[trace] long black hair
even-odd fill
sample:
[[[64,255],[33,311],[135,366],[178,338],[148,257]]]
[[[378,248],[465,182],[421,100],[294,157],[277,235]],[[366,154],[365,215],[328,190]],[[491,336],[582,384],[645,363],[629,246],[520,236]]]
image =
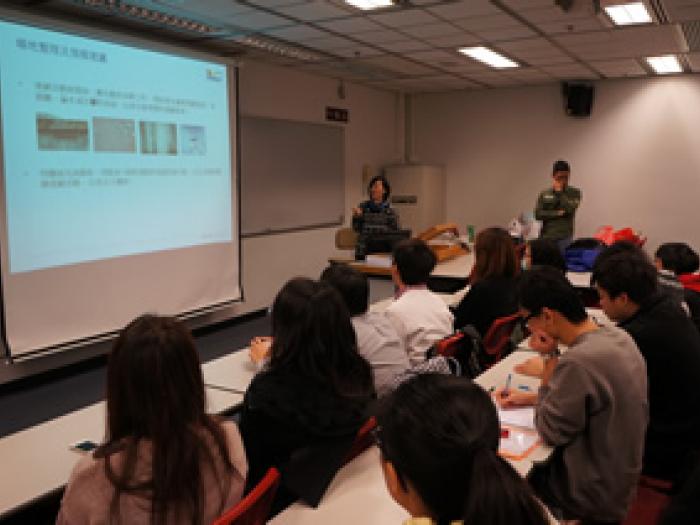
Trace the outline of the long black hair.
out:
[[[272,332],[273,338],[269,370],[290,370],[314,384],[330,386],[331,390],[342,397],[353,398],[367,398],[375,395],[370,365],[357,351],[356,338],[349,313],[340,295],[331,285],[306,278],[295,278],[286,283],[275,298],[272,309]]]
[[[485,523],[492,525],[546,525],[548,521],[544,510],[526,483],[508,463],[497,454],[500,436],[500,430],[496,409],[488,394],[477,385],[463,378],[439,374],[421,374],[402,384],[380,404],[377,416],[379,445],[383,459],[392,464],[404,490],[411,484],[438,525],[448,524],[453,521],[462,521],[466,524]]]
[[[111,505],[111,514],[117,523],[129,521],[118,514],[120,497],[124,494],[138,495],[151,502],[151,524],[164,525],[175,515],[187,517],[190,524],[201,524],[204,513],[203,466],[210,469],[218,483],[221,497],[219,511],[223,511],[233,477],[238,475],[230,460],[226,437],[219,421],[205,413],[205,393],[199,358],[190,332],[173,318],[144,315],[133,321],[122,330],[109,356],[107,371],[107,438],[105,443],[95,451],[95,458],[105,458],[105,474],[116,490]],[[149,480],[136,479],[138,444],[146,439],[152,445],[152,471]],[[115,453],[123,453],[123,460],[112,459]],[[223,465],[222,473],[215,465]]]

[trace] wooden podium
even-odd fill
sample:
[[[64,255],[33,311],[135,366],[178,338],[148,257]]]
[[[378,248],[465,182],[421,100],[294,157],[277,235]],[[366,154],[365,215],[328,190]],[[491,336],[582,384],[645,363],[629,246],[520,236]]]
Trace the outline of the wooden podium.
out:
[[[416,237],[426,242],[435,255],[438,262],[446,261],[470,253],[470,249],[464,244],[460,242],[456,244],[447,242],[429,242],[436,238],[446,234],[452,234],[457,240],[459,236],[458,228],[455,223],[446,223],[433,226]]]

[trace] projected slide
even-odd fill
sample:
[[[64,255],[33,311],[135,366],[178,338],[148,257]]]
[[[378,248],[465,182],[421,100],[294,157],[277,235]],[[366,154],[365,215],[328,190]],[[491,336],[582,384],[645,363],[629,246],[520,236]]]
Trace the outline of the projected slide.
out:
[[[232,241],[231,144],[226,67],[221,64],[102,42],[0,21],[0,84],[4,170],[10,273],[16,273],[110,258],[208,244]]]

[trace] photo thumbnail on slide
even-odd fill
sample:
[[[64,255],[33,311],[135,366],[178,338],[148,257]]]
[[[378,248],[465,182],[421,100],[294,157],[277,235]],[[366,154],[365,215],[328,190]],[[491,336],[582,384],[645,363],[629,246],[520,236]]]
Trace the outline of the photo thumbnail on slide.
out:
[[[237,217],[235,196],[232,121],[227,66],[220,63],[120,45],[0,20],[0,88],[9,266],[11,274],[116,257],[232,241]]]

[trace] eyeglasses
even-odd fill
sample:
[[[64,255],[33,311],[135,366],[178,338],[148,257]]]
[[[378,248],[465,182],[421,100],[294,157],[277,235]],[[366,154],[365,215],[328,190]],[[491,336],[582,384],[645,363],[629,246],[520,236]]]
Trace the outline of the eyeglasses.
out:
[[[523,317],[522,316],[520,321],[522,326],[525,328],[527,328],[530,321],[532,319],[540,315],[541,311],[534,311],[529,314],[529,315]]]

